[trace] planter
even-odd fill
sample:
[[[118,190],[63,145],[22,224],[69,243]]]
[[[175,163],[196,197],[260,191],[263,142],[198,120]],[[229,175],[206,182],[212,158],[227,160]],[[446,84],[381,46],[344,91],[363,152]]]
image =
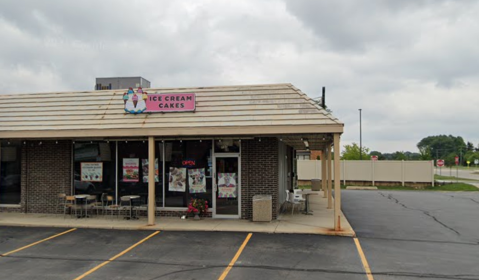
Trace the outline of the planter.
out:
[[[200,214],[195,214],[194,216],[194,220],[200,220],[201,219],[199,215]]]

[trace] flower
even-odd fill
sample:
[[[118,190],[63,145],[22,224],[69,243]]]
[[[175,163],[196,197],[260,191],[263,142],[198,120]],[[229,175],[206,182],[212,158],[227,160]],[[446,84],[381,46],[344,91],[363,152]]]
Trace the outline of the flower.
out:
[[[187,213],[193,213],[201,215],[204,213],[206,213],[208,209],[208,202],[205,200],[204,199],[192,198],[188,206]]]

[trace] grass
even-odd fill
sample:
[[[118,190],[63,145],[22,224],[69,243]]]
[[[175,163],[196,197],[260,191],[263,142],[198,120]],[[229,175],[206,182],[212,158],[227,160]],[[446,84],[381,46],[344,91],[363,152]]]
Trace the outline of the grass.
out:
[[[479,188],[476,187],[472,185],[465,183],[455,183],[451,184],[437,185],[433,187],[431,186],[422,189],[418,189],[410,187],[404,186],[378,186],[376,187],[380,190],[384,190],[407,191],[479,191]],[[298,186],[299,189],[311,189],[311,185],[305,185],[303,186]],[[342,185],[341,184],[341,189],[344,189],[348,186]]]
[[[447,176],[439,175],[435,174],[434,176],[435,180],[449,180],[453,181],[453,180],[470,181],[477,181],[477,180],[465,178],[462,178],[458,177],[460,178],[453,176]]]

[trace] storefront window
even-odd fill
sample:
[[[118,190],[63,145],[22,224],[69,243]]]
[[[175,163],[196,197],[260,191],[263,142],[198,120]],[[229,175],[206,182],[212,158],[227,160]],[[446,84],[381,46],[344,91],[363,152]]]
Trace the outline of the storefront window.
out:
[[[0,204],[20,204],[21,192],[21,146],[20,142],[12,142],[2,141],[0,146],[1,151],[0,174]]]
[[[190,140],[192,141],[174,141],[165,143],[165,168],[167,181],[165,185],[165,207],[187,207],[191,198],[199,198],[206,199],[211,207],[212,199],[212,146],[210,141]]]
[[[74,190],[75,194],[95,194],[100,198],[101,193],[106,193],[109,195],[115,195],[115,143],[111,142],[94,141],[92,142],[82,142],[74,144]]]
[[[118,143],[118,193],[119,197],[126,195],[140,195],[142,204],[147,204],[148,196],[148,173],[149,169],[148,152],[148,145],[147,141],[122,141]],[[156,199],[157,206],[162,206],[162,161],[159,157],[160,153],[159,150],[160,146],[155,144],[155,185]]]
[[[222,139],[220,140],[215,140],[215,153],[239,153],[240,151],[240,140],[228,139]]]

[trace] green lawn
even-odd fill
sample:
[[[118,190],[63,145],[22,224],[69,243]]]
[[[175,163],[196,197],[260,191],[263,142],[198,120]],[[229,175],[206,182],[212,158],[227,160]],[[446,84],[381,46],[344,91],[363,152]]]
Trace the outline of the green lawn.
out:
[[[434,176],[435,180],[448,180],[455,181],[453,180],[470,181],[478,181],[476,180],[466,178],[462,178],[458,177],[460,178],[453,176],[447,176],[439,175],[435,174]]]

